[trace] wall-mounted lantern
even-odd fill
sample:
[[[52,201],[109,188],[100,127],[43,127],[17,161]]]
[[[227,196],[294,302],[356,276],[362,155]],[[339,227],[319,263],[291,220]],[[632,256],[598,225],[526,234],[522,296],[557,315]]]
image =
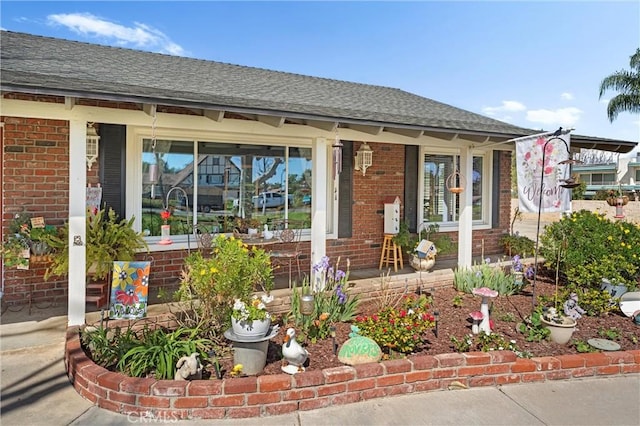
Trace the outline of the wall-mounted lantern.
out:
[[[100,136],[98,135],[93,122],[87,123],[86,144],[86,156],[87,166],[88,170],[91,170],[93,163],[97,160],[98,154],[98,147]]]
[[[372,164],[372,156],[373,152],[366,142],[361,145],[356,153],[355,160],[355,170],[362,171],[362,175],[365,176],[367,168],[369,168]]]

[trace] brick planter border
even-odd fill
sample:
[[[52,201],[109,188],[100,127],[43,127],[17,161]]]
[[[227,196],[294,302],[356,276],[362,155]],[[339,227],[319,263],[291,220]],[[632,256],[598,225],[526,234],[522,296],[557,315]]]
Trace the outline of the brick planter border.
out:
[[[344,366],[317,371],[302,372],[293,376],[285,374],[217,380],[180,381],[133,378],[100,367],[87,357],[81,346],[77,327],[67,329],[65,356],[68,377],[78,393],[101,408],[122,414],[169,419],[214,419],[243,418],[278,415],[358,402],[389,396],[446,389],[455,382],[471,387],[491,386],[593,377],[607,377],[640,373],[640,350],[581,354],[527,359],[517,358],[513,352],[503,351],[441,354],[353,366]]]

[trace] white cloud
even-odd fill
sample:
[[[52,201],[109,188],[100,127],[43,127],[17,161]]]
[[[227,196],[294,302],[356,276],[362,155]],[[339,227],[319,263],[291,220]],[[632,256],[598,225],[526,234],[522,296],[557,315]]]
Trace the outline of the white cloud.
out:
[[[115,40],[115,44],[124,47],[132,46],[146,50],[157,51],[174,55],[186,55],[183,48],[169,39],[164,33],[145,24],[135,22],[133,27],[128,27],[105,20],[88,13],[73,13],[71,14],[52,14],[47,17],[47,21],[49,25],[62,25],[74,32],[85,36],[102,38]]]
[[[564,100],[573,100],[574,98],[573,94],[568,92],[564,92],[559,96]]]
[[[502,101],[502,105],[497,107],[484,107],[481,111],[485,114],[492,117],[506,112],[516,112],[526,110],[525,105],[517,101]]]
[[[543,109],[527,111],[526,118],[529,121],[535,123],[541,123],[545,125],[561,125],[565,127],[569,127],[575,125],[579,120],[583,110],[573,107],[561,108],[554,110]]]

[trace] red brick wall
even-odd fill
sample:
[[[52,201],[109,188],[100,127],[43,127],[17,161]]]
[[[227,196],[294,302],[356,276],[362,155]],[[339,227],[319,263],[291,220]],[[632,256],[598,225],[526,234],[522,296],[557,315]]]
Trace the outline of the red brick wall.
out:
[[[284,374],[216,380],[173,381],[148,378],[132,378],[119,373],[109,371],[93,363],[82,350],[77,330],[68,329],[65,356],[68,375],[74,387],[79,394],[99,407],[122,414],[168,419],[225,419],[270,416],[346,404],[394,395],[443,390],[456,381],[469,388],[594,377],[607,377],[640,373],[640,351],[605,352],[524,359],[509,351],[458,353],[424,356],[351,366],[336,367],[319,371],[308,371],[293,375]]]
[[[4,116],[0,118],[4,125],[3,186],[2,190],[4,235],[15,214],[25,211],[32,217],[43,216],[47,224],[62,225],[68,216],[69,176],[68,167],[69,157],[68,142],[69,126],[67,121],[10,117]],[[31,263],[30,270],[5,269],[4,273],[5,283],[5,301],[26,303],[31,296],[32,301],[53,300],[66,294],[66,281],[51,280],[45,283],[42,277],[44,273],[44,264]]]

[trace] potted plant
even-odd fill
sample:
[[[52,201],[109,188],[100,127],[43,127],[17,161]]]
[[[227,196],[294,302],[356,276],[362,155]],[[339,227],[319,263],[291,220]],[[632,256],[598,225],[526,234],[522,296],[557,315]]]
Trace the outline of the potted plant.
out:
[[[215,329],[219,335],[231,326],[232,315],[238,318],[257,318],[267,315],[258,299],[251,299],[254,292],[261,290],[268,294],[273,289],[273,273],[269,254],[262,249],[255,246],[249,247],[240,239],[220,233],[213,241],[213,250],[211,256],[206,258],[199,252],[191,253],[185,260],[179,289],[174,297],[181,302],[199,301],[192,306],[194,316],[201,322],[208,324],[213,334]],[[253,306],[254,300],[258,300],[257,305]]]
[[[257,295],[253,295],[249,303],[240,299],[235,299],[232,310],[231,319],[232,329],[235,335],[239,337],[264,337],[268,333],[271,322],[271,318],[269,313],[266,309],[266,304],[270,303],[273,299],[272,295],[263,294],[259,299]]]
[[[105,280],[112,268],[113,262],[118,260],[122,261],[133,260],[135,256],[141,249],[149,249],[142,232],[136,232],[133,228],[134,218],[119,220],[114,210],[109,208],[108,212],[104,209],[87,212],[86,229],[86,270],[88,275],[92,275],[93,280]],[[45,280],[54,275],[67,275],[69,266],[69,229],[68,223],[61,227],[56,235],[48,235],[45,239],[52,248],[51,263],[45,273]]]

